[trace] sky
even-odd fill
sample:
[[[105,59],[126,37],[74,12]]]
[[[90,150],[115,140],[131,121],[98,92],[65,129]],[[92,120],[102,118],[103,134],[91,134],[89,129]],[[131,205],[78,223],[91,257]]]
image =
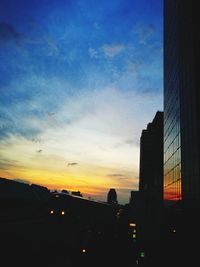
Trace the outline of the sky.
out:
[[[0,0],[0,162],[0,177],[12,179],[28,183],[35,183],[53,189],[79,190],[86,197],[105,201],[110,188],[116,188],[119,203],[128,203],[130,196],[130,190],[138,190],[139,162],[139,149],[141,132],[153,118],[157,110],[163,110],[163,48],[162,37],[163,31],[162,0],[56,0]]]

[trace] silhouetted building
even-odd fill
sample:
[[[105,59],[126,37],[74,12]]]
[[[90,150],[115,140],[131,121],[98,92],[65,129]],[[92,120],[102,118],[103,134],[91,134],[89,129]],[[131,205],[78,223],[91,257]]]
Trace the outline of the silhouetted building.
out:
[[[60,192],[67,194],[69,194],[69,191],[64,189]]]
[[[140,162],[139,185],[139,194],[137,198],[137,206],[132,210],[136,210],[136,216],[138,225],[139,237],[143,242],[153,241],[157,239],[161,238],[162,226],[162,215],[163,193],[163,112],[158,111],[155,116],[152,122],[147,125],[147,129],[143,130],[140,141]]]
[[[131,222],[135,222],[137,221],[137,217],[141,209],[140,204],[140,195],[139,191],[131,191],[131,193],[129,203],[129,217]]]
[[[152,122],[147,125],[147,129],[143,130],[140,141],[140,163],[139,184],[139,192],[150,192],[157,196],[161,200],[163,196],[163,112],[158,111],[155,116]]]
[[[0,199],[19,200],[36,200],[37,198],[30,186],[31,185],[23,183],[13,180],[4,178],[0,178]]]
[[[133,205],[135,201],[137,201],[138,196],[139,192],[140,191],[131,191],[131,193],[129,203],[131,205]]]
[[[49,190],[45,187],[39,185],[33,184],[29,185],[29,184],[23,182],[19,182],[20,180],[21,179],[14,180],[3,178],[0,177],[0,199],[20,200],[40,200],[45,201],[49,199],[50,194]]]
[[[83,197],[83,196],[80,191],[72,191],[71,194],[76,196]]]
[[[42,186],[35,184],[31,184],[31,189],[35,195],[37,200],[46,201],[48,200],[50,196],[50,192],[49,189],[43,186]]]
[[[200,18],[198,5],[200,1],[192,0],[165,0],[164,3],[164,194],[165,204],[170,203],[174,205],[166,205],[167,230],[169,238],[170,232],[178,233],[174,239],[175,246],[170,249],[171,245],[167,245],[168,255],[178,255],[175,265],[179,266],[194,265],[199,261],[199,256],[196,248],[196,244],[199,240],[199,221],[197,214],[199,210],[200,190],[200,64],[200,35],[199,26]]]
[[[192,0],[166,0],[164,3],[164,200],[200,200],[200,64],[200,37],[199,24],[200,18],[199,14],[198,1]]]
[[[117,204],[118,203],[117,199],[117,195],[116,190],[112,188],[112,189],[109,190],[107,197],[107,203],[110,204]]]

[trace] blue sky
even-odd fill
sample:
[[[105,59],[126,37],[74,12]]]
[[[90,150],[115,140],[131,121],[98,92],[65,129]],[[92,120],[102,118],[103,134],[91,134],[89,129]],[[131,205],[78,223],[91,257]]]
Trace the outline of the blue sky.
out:
[[[104,199],[110,187],[116,188],[120,202],[128,201],[130,190],[137,189],[138,181],[139,151],[139,140],[141,131],[153,118],[157,110],[162,110],[162,91],[163,87],[162,60],[163,49],[162,44],[162,1],[148,0],[116,1],[76,0],[72,1],[62,0],[57,1],[41,0],[30,1],[24,0],[0,0],[0,71],[1,75],[0,86],[0,156],[1,176],[13,179],[19,178],[31,183],[34,182],[54,188],[76,189],[97,199]],[[67,163],[78,163],[73,165]]]

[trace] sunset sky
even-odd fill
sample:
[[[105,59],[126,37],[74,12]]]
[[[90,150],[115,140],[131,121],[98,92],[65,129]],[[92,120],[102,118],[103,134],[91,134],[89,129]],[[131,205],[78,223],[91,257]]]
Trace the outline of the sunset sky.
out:
[[[0,0],[0,7],[0,176],[30,183],[35,183],[54,189],[80,190],[84,196],[100,200],[105,200],[109,188],[115,188],[117,192],[119,203],[128,203],[130,195],[130,190],[138,190],[139,160],[139,145],[141,132],[153,118],[157,110],[163,110],[163,76],[162,55],[163,51],[162,42],[162,0],[26,0]]]

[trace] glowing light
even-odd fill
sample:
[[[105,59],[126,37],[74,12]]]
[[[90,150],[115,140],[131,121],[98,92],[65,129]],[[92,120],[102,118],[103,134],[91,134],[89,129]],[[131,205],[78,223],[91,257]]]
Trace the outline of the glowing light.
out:
[[[133,234],[133,238],[135,239],[136,238],[136,234]]]
[[[86,253],[86,250],[84,249],[81,250],[83,251],[81,252]]]
[[[176,229],[173,229],[173,233],[176,233]]]
[[[60,213],[63,215],[66,213],[63,211]]]
[[[145,253],[143,252],[141,252],[140,255],[143,259],[145,257]]]
[[[136,227],[136,224],[134,223],[130,223],[129,226],[132,227]]]
[[[52,210],[49,212],[52,214],[55,212]]]

